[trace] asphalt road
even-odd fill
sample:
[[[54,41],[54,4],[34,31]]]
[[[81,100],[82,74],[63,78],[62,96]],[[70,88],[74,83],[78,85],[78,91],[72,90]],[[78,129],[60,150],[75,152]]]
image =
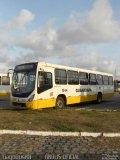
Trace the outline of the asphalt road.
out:
[[[96,104],[96,102],[92,102],[77,104],[66,106],[65,109],[77,109],[75,110],[79,109],[78,110],[82,108],[88,109],[92,109],[105,110],[120,110],[120,94],[116,93],[111,99],[105,100],[100,104]],[[24,109],[20,107],[19,108],[14,106],[11,106],[10,103],[10,98],[8,97],[6,98],[0,98],[0,109]]]

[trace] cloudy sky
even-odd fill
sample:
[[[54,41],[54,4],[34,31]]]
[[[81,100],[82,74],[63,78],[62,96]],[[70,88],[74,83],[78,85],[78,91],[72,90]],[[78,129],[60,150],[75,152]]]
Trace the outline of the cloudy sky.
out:
[[[120,77],[120,12],[120,0],[1,0],[0,3],[0,72],[6,72],[10,68],[14,68],[15,64],[20,64],[25,62],[40,61],[45,61],[50,63],[61,64],[89,69],[97,70],[106,72],[115,73],[116,69],[117,76]]]

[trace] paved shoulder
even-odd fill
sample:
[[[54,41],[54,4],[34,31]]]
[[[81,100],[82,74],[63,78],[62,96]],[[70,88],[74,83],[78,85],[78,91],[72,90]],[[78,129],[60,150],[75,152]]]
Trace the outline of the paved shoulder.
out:
[[[115,157],[115,156],[120,158],[119,156],[120,152],[120,138],[111,138],[99,137],[95,138],[91,137],[54,137],[48,136],[44,137],[40,136],[16,135],[1,135],[0,138],[0,152],[2,157],[6,155],[26,155],[30,157],[35,160],[36,159],[54,159],[58,158],[59,155],[59,159],[65,159],[65,155],[67,160],[69,159],[73,159],[92,160],[101,160],[103,157],[108,156]]]

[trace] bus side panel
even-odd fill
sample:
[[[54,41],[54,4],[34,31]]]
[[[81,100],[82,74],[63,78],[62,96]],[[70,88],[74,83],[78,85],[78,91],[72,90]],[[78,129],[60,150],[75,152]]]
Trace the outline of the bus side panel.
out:
[[[113,95],[114,97],[114,93],[107,93],[103,94],[103,99],[107,99],[112,97]]]
[[[114,86],[106,85],[108,86],[104,86],[103,95],[103,100],[105,99],[112,98],[110,97],[114,96]]]
[[[56,99],[52,98],[48,99],[42,99],[34,100],[31,102],[27,102],[26,107],[30,108],[35,109],[48,108],[56,106],[55,105]]]
[[[97,95],[82,95],[80,96],[75,96],[67,97],[67,104],[71,104],[84,102],[93,101],[97,99]]]
[[[70,96],[68,97],[67,98],[67,105],[70,104],[79,103],[80,101],[80,96]]]
[[[4,86],[0,86],[0,97],[5,97],[10,96],[10,85],[6,86],[5,84]]]

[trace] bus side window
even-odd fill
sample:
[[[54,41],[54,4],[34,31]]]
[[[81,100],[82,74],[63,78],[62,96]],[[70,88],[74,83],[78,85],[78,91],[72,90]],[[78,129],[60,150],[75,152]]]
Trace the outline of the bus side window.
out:
[[[97,84],[99,85],[103,85],[103,76],[99,74],[97,76]]]
[[[38,72],[38,90],[37,88],[38,93],[41,93],[51,88],[52,88],[53,84],[52,83],[52,73],[48,72]]]
[[[69,71],[67,72],[68,78],[68,84],[75,85],[79,84],[79,80],[78,73],[77,71]]]
[[[10,77],[4,76],[2,76],[2,85],[10,85]]]
[[[66,85],[67,83],[67,75],[66,70],[60,69],[55,69],[55,83],[57,84]]]
[[[89,81],[90,85],[96,85],[97,84],[96,75],[97,74],[94,74],[90,73],[89,76]]]
[[[104,85],[108,85],[109,83],[109,81],[108,76],[104,75],[103,77],[103,81]]]
[[[109,85],[113,85],[113,77],[111,76],[109,76]]]
[[[80,72],[79,75],[80,84],[83,85],[88,85],[89,80],[88,77],[88,73],[82,72]]]

